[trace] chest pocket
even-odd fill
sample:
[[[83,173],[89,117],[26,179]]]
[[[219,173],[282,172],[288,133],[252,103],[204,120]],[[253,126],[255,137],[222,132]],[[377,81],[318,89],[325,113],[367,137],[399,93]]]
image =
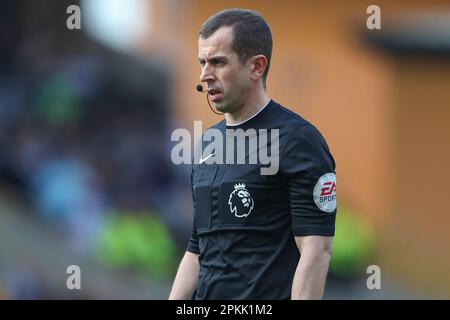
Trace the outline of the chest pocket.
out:
[[[262,224],[264,219],[264,212],[259,209],[266,207],[266,196],[268,177],[260,175],[259,165],[239,165],[237,166],[230,166],[225,172],[222,178],[220,186],[219,204],[219,225],[224,226],[254,226]]]
[[[212,186],[218,167],[216,166],[211,167],[211,166],[206,165],[204,166],[200,166],[194,171],[193,178],[193,189],[195,204],[195,214],[197,226],[197,230],[205,229],[209,229],[211,226],[211,214],[212,204],[211,200],[212,196]]]

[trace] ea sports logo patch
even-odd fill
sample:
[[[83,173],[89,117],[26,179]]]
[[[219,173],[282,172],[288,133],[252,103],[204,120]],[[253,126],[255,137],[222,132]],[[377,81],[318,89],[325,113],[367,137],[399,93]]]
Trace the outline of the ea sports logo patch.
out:
[[[321,176],[317,182],[314,189],[313,194],[314,201],[318,208],[323,211],[328,212],[333,212],[336,208],[336,175],[333,173],[328,173]]]
[[[228,203],[231,211],[235,216],[240,218],[243,217],[247,217],[253,209],[254,205],[254,201],[246,187],[245,183],[239,183],[234,185],[235,190],[230,194]]]

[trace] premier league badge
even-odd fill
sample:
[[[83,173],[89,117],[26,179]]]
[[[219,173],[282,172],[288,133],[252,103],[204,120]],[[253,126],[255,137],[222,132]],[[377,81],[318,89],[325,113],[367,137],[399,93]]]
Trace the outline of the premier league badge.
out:
[[[239,183],[234,185],[235,190],[230,194],[228,203],[230,207],[230,211],[237,217],[241,218],[242,217],[246,217],[250,214],[254,207],[254,202],[249,191],[246,189],[246,185],[243,183]]]

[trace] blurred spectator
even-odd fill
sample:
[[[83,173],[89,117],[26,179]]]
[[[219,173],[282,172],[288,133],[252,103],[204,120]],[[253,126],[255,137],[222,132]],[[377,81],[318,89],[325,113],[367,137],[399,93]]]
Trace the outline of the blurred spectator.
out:
[[[60,230],[71,246],[79,251],[92,253],[110,212],[152,212],[169,227],[170,231],[176,231],[180,247],[184,245],[191,224],[181,219],[173,219],[172,215],[185,209],[181,194],[189,192],[180,188],[163,141],[166,137],[169,109],[164,93],[169,91],[167,78],[148,64],[138,62],[136,58],[116,53],[90,40],[81,32],[67,36],[66,31],[52,26],[55,21],[44,17],[52,14],[52,6],[62,6],[46,2],[34,12],[42,23],[35,25],[25,18],[34,10],[21,10],[26,6],[23,1],[2,1],[0,5],[0,188],[14,186],[14,192],[31,207],[32,218],[39,219]],[[10,278],[15,289],[30,293],[30,298],[36,296],[32,279],[25,272]],[[22,280],[32,287],[22,290]],[[24,296],[18,293],[12,293],[19,298]],[[151,237],[143,237],[147,241],[153,241]],[[142,246],[154,247],[150,242]]]

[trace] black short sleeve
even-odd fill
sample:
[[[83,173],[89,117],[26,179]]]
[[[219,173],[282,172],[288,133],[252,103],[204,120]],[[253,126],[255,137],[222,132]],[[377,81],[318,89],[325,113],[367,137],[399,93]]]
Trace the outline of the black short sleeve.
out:
[[[336,209],[336,186],[335,163],[324,138],[318,130],[311,124],[307,124],[300,127],[293,128],[282,155],[281,162],[281,173],[287,179],[290,205],[292,216],[292,228],[294,236],[319,235],[334,236]]]

